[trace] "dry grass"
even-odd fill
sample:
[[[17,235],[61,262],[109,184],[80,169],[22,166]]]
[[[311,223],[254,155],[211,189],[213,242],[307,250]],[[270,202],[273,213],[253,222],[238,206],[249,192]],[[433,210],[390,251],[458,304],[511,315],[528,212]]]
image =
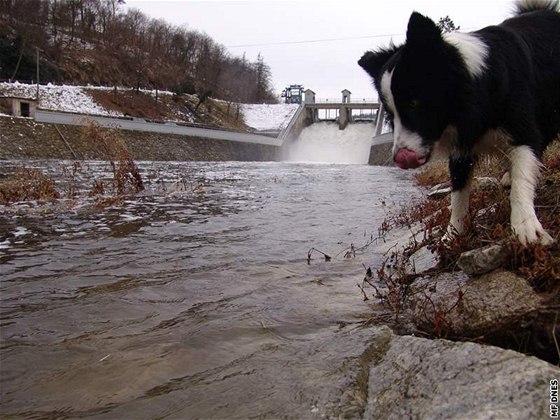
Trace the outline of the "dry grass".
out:
[[[419,186],[424,187],[431,187],[449,181],[450,177],[447,161],[438,160],[430,163],[420,172],[416,176],[416,180]],[[474,177],[491,177],[500,179],[507,169],[506,159],[495,156],[481,158],[475,167]]]
[[[50,201],[60,198],[60,193],[56,190],[54,181],[51,177],[36,169],[20,168],[13,174],[0,182],[0,203],[7,205],[15,202],[31,200],[43,200]]]
[[[440,237],[445,230],[449,219],[449,198],[434,200],[426,198],[403,209],[389,217],[383,224],[385,230],[395,227],[407,227],[420,223],[425,231],[425,240],[440,257],[440,270],[449,271],[456,269],[456,262],[461,253],[498,242],[503,242],[509,253],[504,267],[522,275],[529,280],[537,291],[560,292],[560,139],[549,146],[543,157],[543,168],[541,180],[537,189],[535,204],[539,219],[546,230],[555,239],[555,243],[548,248],[537,244],[524,247],[518,243],[510,228],[509,221],[510,214],[509,191],[499,184],[483,189],[475,189],[470,200],[470,211],[466,221],[466,233],[445,244],[441,242]],[[418,175],[419,185],[430,186],[447,181],[446,169],[443,164],[437,163]],[[489,176],[499,179],[506,167],[498,160],[490,159],[477,164],[476,176]]]
[[[164,120],[190,122],[235,130],[246,131],[248,127],[244,124],[242,116],[238,111],[237,104],[220,101],[209,98],[200,106],[196,113],[193,112],[197,105],[199,100],[197,96],[184,94],[179,97],[172,96],[167,93],[161,93],[157,99],[152,94],[142,91],[137,92],[131,89],[113,91],[105,90],[91,89],[87,92],[102,106],[106,109],[133,116],[153,120]]]
[[[101,151],[110,164],[113,175],[113,189],[116,195],[134,194],[144,190],[143,182],[137,166],[133,160],[119,131],[115,129],[111,129],[103,128],[94,123],[86,125],[83,129],[83,134],[89,141],[94,143],[96,148]],[[90,195],[93,195],[105,192],[105,187],[100,181],[96,181]]]
[[[99,179],[94,179],[92,187],[87,191],[78,191],[77,176],[84,174],[80,162],[74,162],[70,168],[63,167],[61,171],[65,180],[61,185],[66,185],[63,192],[59,191],[52,177],[43,173],[41,170],[24,168],[20,169],[10,176],[0,181],[0,203],[6,205],[21,201],[36,200],[54,200],[64,197],[72,199],[82,195],[98,198],[96,205],[103,207],[104,202],[108,205],[121,197],[138,193],[144,190],[144,184],[138,168],[131,156],[118,130],[102,128],[95,124],[89,124],[83,128],[83,137],[89,142],[108,160],[112,174],[112,178],[108,184]]]
[[[552,363],[558,363],[560,351],[553,348],[553,339],[558,333],[558,325],[553,317],[560,307],[560,137],[544,154],[541,180],[536,192],[535,208],[542,225],[555,240],[554,244],[548,247],[540,245],[521,246],[510,229],[510,213],[509,190],[497,182],[486,188],[475,188],[470,200],[470,210],[466,224],[466,233],[445,243],[440,239],[449,221],[449,196],[438,200],[426,198],[410,204],[391,215],[384,221],[380,231],[384,232],[395,227],[420,227],[422,234],[402,249],[391,249],[385,261],[377,271],[377,276],[384,288],[381,293],[372,280],[371,269],[363,281],[374,286],[374,295],[380,299],[391,314],[396,329],[402,328],[399,317],[406,302],[409,286],[420,276],[440,276],[458,269],[457,260],[463,252],[499,242],[503,244],[506,254],[502,268],[516,273],[526,279],[543,298],[542,305],[510,329],[490,332],[476,340],[533,354]],[[436,267],[420,274],[412,273],[404,268],[413,265],[412,255],[426,245],[440,260]],[[437,185],[448,180],[445,165],[438,164],[429,168],[418,176],[418,183],[424,186]],[[489,176],[500,179],[505,169],[501,161],[488,160],[480,163],[476,170],[476,176]],[[445,325],[440,325],[434,318],[435,336],[445,335]],[[432,303],[436,316],[442,308],[436,308]],[[457,304],[462,299],[458,295]],[[445,310],[442,315],[445,322]]]
[[[431,187],[450,179],[448,165],[446,161],[439,160],[434,162],[429,163],[428,166],[416,175],[416,180],[418,184],[423,187]]]

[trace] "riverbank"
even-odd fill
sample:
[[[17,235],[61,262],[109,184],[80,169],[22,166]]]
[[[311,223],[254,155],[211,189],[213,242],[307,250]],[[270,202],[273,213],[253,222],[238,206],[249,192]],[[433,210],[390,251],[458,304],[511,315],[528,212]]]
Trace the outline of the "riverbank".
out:
[[[246,161],[275,161],[278,148],[274,146],[183,136],[179,135],[120,130],[119,134],[123,139],[132,158],[136,160],[171,161],[225,161],[229,160]],[[0,160],[35,159],[104,159],[103,153],[87,137],[81,127],[38,123],[31,119],[0,116]]]
[[[280,146],[264,145],[186,136],[182,135],[120,130],[120,134],[123,138],[133,159],[138,160],[167,161],[274,161],[281,160],[285,153]],[[28,118],[17,118],[6,116],[0,116],[0,160],[21,159],[72,159],[76,160],[91,159],[102,159],[103,157],[98,148],[84,136],[83,128],[71,125],[40,123]],[[392,166],[391,151],[391,144],[371,146],[368,164],[379,166]]]
[[[443,163],[436,163],[416,176],[417,183],[428,188],[422,198],[409,202],[388,216],[381,226],[382,235],[387,244],[387,257],[381,267],[372,265],[364,281],[364,297],[368,297],[369,287],[373,288],[373,296],[382,301],[390,314],[392,327],[401,334],[412,334],[435,339],[443,338],[489,344],[535,356],[557,366],[560,362],[560,217],[558,213],[560,198],[560,141],[549,146],[543,157],[544,166],[536,193],[535,207],[543,227],[556,241],[551,245],[532,244],[522,247],[509,228],[510,207],[509,190],[499,180],[506,168],[505,163],[497,159],[483,161],[476,167],[466,233],[446,242],[441,239],[449,220],[450,191],[448,167]]]

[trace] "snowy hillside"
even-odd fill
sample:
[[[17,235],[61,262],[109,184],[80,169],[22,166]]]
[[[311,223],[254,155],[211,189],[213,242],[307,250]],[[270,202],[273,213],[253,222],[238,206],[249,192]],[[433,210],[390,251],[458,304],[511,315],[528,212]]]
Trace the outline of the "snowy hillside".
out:
[[[102,90],[110,91],[114,88],[87,86],[47,85],[40,85],[40,96],[39,107],[47,110],[109,116],[118,116],[123,114],[111,110],[107,110],[97,103],[87,91]],[[297,109],[298,105],[292,104],[276,104],[272,105],[262,104],[240,104],[246,125],[256,130],[280,130],[286,126]],[[33,99],[36,97],[36,85],[29,84],[1,82],[0,87],[0,97],[17,97]],[[158,91],[160,97],[167,95],[171,96],[172,92]],[[142,91],[151,94],[155,96],[155,92]]]
[[[84,87],[76,86],[58,86],[50,84],[46,85],[40,85],[40,96],[39,107],[43,109],[56,111],[73,112],[87,114],[115,116],[120,115],[115,112],[109,111],[95,103],[93,99],[84,91]],[[11,96],[34,99],[36,96],[36,85],[28,84],[2,82],[0,85],[0,96]],[[100,88],[88,87],[88,89],[111,89],[109,88]]]
[[[288,125],[290,120],[298,108],[298,104],[273,104],[269,105],[265,104],[242,104],[241,107],[245,122],[248,126],[253,128],[256,130],[273,130],[282,129]]]

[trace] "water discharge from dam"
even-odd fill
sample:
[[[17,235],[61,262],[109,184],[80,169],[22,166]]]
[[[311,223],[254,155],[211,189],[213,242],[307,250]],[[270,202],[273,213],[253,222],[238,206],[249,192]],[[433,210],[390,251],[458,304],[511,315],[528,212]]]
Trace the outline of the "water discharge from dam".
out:
[[[284,160],[291,162],[313,162],[332,163],[355,164],[367,164],[368,162],[371,145],[371,140],[374,133],[374,128],[373,124],[362,123],[350,124],[343,130],[339,130],[337,123],[327,122],[321,122],[310,125],[303,130],[298,138],[287,146],[284,155]]]
[[[181,418],[330,418],[355,410],[355,400],[346,395],[362,395],[362,355],[369,351],[371,331],[358,325],[375,310],[357,288],[364,276],[364,266],[380,267],[387,245],[374,243],[347,259],[341,251],[366,244],[396,204],[419,194],[409,171],[369,165],[308,164],[279,162],[138,162],[146,191],[98,206],[86,194],[52,203],[24,202],[0,207],[0,373],[1,418],[93,418],[116,419]],[[82,170],[71,179],[77,192],[91,189],[91,178],[108,180],[112,171],[106,162],[82,161]],[[61,188],[67,180],[62,169],[73,162],[50,161],[25,163],[52,176]],[[1,161],[0,173],[12,174],[24,165],[22,161]],[[318,253],[307,260],[311,246],[333,255],[329,263]],[[326,135],[338,134],[338,127],[330,127]]]

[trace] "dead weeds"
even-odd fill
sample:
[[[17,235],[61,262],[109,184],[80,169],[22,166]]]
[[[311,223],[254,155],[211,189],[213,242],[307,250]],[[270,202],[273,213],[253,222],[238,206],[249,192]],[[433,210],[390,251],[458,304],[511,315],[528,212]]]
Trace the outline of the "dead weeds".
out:
[[[0,182],[0,203],[8,205],[15,202],[37,200],[51,201],[60,198],[60,193],[56,190],[54,180],[48,175],[37,169],[27,168],[19,168],[13,175],[6,178]]]
[[[77,178],[85,176],[81,162],[76,161],[69,167],[62,167],[61,171],[63,180],[58,187],[51,176],[38,169],[23,168],[19,169],[13,174],[0,181],[0,204],[9,205],[16,202],[35,200],[51,201],[62,198],[73,199],[80,196],[97,197],[96,207],[102,207],[113,204],[124,196],[136,194],[144,190],[144,183],[139,170],[128,150],[125,143],[118,130],[103,128],[94,123],[84,126],[82,134],[85,139],[93,144],[107,160],[113,177],[108,181],[100,179],[93,179],[93,184],[89,190],[80,191]]]
[[[438,200],[424,198],[389,215],[382,225],[382,232],[398,227],[420,226],[420,230],[424,232],[423,242],[403,251],[404,256],[411,255],[419,248],[427,244],[439,258],[440,262],[438,268],[443,272],[457,270],[456,262],[463,252],[484,247],[490,244],[503,243],[507,254],[504,267],[526,278],[538,292],[560,293],[560,140],[556,140],[547,150],[543,156],[543,168],[540,182],[536,194],[535,207],[540,221],[545,229],[556,240],[552,246],[544,247],[538,244],[523,246],[516,240],[509,226],[510,211],[509,190],[496,181],[491,187],[475,188],[470,199],[470,211],[466,221],[466,233],[443,244],[441,237],[447,226],[450,214],[448,196]],[[418,175],[417,180],[422,186],[432,186],[446,181],[444,169],[440,163]],[[500,178],[504,167],[500,160],[488,159],[477,165],[476,176],[485,177]]]
[[[411,285],[419,276],[435,277],[458,270],[457,262],[461,254],[467,251],[498,243],[503,245],[505,252],[503,269],[516,273],[527,280],[534,290],[543,297],[542,306],[518,322],[519,326],[509,330],[502,330],[471,340],[488,343],[531,353],[553,363],[558,363],[560,350],[552,348],[552,343],[556,343],[559,327],[551,313],[558,315],[560,303],[560,137],[544,152],[540,183],[536,192],[535,207],[540,221],[545,229],[555,240],[553,245],[546,247],[539,244],[523,246],[517,241],[510,227],[510,213],[509,190],[498,182],[506,168],[501,160],[485,160],[477,165],[476,176],[497,178],[495,182],[482,188],[475,187],[470,199],[470,210],[466,223],[466,233],[447,242],[440,240],[446,230],[450,215],[449,198],[432,199],[427,197],[405,206],[386,218],[379,229],[382,235],[395,228],[404,228],[420,232],[402,249],[394,248],[388,251],[386,259],[375,274],[369,268],[362,284],[362,291],[365,299],[364,283],[373,286],[374,294],[393,315],[393,325],[398,331],[400,318]],[[456,304],[449,308],[440,308],[427,297],[425,303],[431,310],[432,337],[447,337],[446,319],[448,313],[460,304],[462,296],[458,295]],[[412,256],[425,246],[436,255],[439,262],[436,267],[418,274],[406,269],[414,264]],[[447,168],[443,164],[436,164],[416,177],[420,186],[435,186],[448,180]],[[377,275],[378,282],[373,281],[373,274]],[[528,337],[532,340],[529,344],[523,337]]]
[[[109,162],[113,175],[113,188],[116,195],[134,194],[144,190],[144,186],[143,181],[137,166],[133,160],[123,139],[118,130],[109,128],[103,128],[95,123],[91,123],[83,127],[83,135],[91,142],[93,142],[96,147]],[[105,191],[105,186],[96,182],[92,189],[92,193]]]

